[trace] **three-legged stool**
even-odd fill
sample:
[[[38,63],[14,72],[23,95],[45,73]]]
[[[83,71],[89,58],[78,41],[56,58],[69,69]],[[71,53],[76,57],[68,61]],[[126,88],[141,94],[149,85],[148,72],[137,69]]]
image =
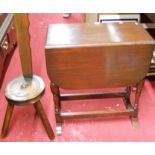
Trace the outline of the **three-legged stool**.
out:
[[[40,99],[43,94],[44,94],[45,86],[43,80],[39,77],[35,75],[31,76],[33,77],[25,77],[21,76],[14,79],[7,84],[5,91],[5,96],[8,102],[7,108],[6,112],[2,129],[1,136],[3,138],[7,136],[8,130],[9,125],[13,110],[14,106],[15,105],[19,106],[24,105],[33,105],[36,110],[37,113],[40,117],[48,135],[50,139],[54,139],[54,133],[51,127],[45,112],[41,104]]]

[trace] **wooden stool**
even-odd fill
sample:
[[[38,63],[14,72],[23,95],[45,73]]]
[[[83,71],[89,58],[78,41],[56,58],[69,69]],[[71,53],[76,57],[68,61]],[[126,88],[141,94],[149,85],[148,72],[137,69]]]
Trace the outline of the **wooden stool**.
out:
[[[40,99],[43,94],[44,94],[45,86],[43,80],[39,77],[35,75],[33,75],[31,79],[31,77],[25,77],[21,76],[14,79],[7,84],[5,91],[5,96],[8,102],[7,108],[3,125],[2,130],[1,136],[3,139],[6,135],[7,137],[8,129],[9,125],[13,110],[15,104],[16,105],[20,106],[23,105],[34,105],[35,108],[37,113],[40,117],[48,135],[50,139],[54,139],[54,133],[51,127],[45,112],[41,104]]]

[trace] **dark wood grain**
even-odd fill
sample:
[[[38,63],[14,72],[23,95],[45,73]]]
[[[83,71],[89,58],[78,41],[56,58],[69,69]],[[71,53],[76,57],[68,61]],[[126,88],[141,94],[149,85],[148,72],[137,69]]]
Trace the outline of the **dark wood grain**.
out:
[[[14,107],[14,105],[9,103],[8,103],[6,112],[4,120],[2,129],[1,134],[1,138],[5,138],[7,135],[10,122]]]
[[[88,118],[105,117],[106,115],[107,117],[111,116],[111,117],[115,116],[128,115],[133,115],[131,114],[135,111],[132,109],[128,110],[124,109],[126,110],[116,110],[118,111],[114,110],[110,110],[96,111],[79,112],[61,112],[60,115],[63,119],[72,119],[79,118],[83,117]]]
[[[101,93],[103,92],[93,93],[82,93],[74,94],[76,93],[72,94],[62,94],[60,95],[60,99],[64,101],[67,100],[76,100],[91,99],[95,99],[110,98],[118,98],[123,97],[125,96],[127,92],[123,91],[121,92],[107,92]]]
[[[51,88],[54,97],[54,101],[57,108],[55,110],[56,117],[61,119],[66,118],[98,117],[103,116],[129,115],[134,127],[137,121],[138,104],[143,81],[149,69],[151,59],[154,48],[155,42],[147,32],[141,25],[133,23],[125,23],[123,24],[114,23],[110,24],[102,24],[98,25],[92,24],[58,24],[50,25],[48,29],[46,47],[46,63],[48,76],[52,84],[53,84]],[[83,99],[110,98],[121,97],[125,103],[126,109],[124,110],[100,111],[70,112],[61,112],[61,101]],[[127,87],[127,89],[123,92],[100,93],[70,94],[58,94],[59,87],[65,89],[76,90],[101,88],[110,87],[112,88],[117,87]],[[130,100],[131,86],[136,85],[136,97],[134,105]],[[57,124],[60,122],[56,119]]]
[[[46,52],[47,69],[48,73],[50,79],[55,82],[55,84],[64,89],[88,89],[108,87],[118,87],[130,85],[135,84],[143,78],[147,74],[150,62],[152,56],[153,46],[151,45],[125,45],[127,46],[121,45],[123,46],[95,47],[71,48],[65,49],[67,48],[59,49],[47,49]]]
[[[139,103],[140,97],[144,83],[144,79],[140,81],[139,81],[136,85],[135,100],[133,106],[134,111],[130,117],[133,128],[136,129],[138,128],[138,117]]]
[[[51,140],[53,140],[55,137],[54,133],[52,129],[48,119],[42,105],[41,104],[39,100],[38,102],[34,104],[34,106],[38,115],[39,115],[41,119],[45,129],[46,129],[48,135]]]
[[[136,24],[131,22],[132,23],[125,23],[119,24],[121,23],[97,24],[86,23],[74,24],[50,24],[48,28],[48,32],[46,44],[46,49],[63,48],[71,48],[84,47],[101,46],[122,45],[131,45],[140,44],[138,45],[145,44],[154,44],[154,41],[144,28],[140,24]]]
[[[142,26],[131,23],[127,23],[125,24],[110,24],[110,26],[107,24],[96,25],[92,24],[70,24],[50,25],[48,31],[46,49],[46,58],[47,70],[49,78],[57,85],[62,88],[67,89],[88,89],[108,87],[115,87],[131,85],[136,83],[142,79],[147,74],[154,47],[154,43],[153,39],[149,36]],[[57,39],[60,31],[65,36]],[[56,38],[54,41],[54,37]]]
[[[155,29],[155,23],[142,23],[141,25],[146,29]]]
[[[5,77],[6,72],[8,67],[13,54],[15,50],[14,50],[16,46],[16,34],[14,25],[13,16],[12,14],[0,14],[0,88],[1,88],[3,81]]]
[[[23,74],[23,75],[27,77],[31,77],[32,75],[32,68],[31,51],[30,44],[29,27],[29,23],[28,14],[16,13],[14,15],[15,26],[16,28],[17,40],[19,48],[19,51],[21,63]]]
[[[23,76],[13,79],[6,87],[5,92],[5,96],[8,102],[8,106],[6,112],[2,130],[2,137],[5,137],[7,134],[7,132],[14,104],[15,105],[31,105],[33,104],[37,112],[37,113],[40,117],[49,137],[49,138],[53,140],[55,136],[53,131],[51,127],[45,112],[41,104],[40,99],[44,93],[45,87],[44,81],[39,77],[35,75],[32,74],[32,62],[31,55],[30,42],[29,27],[29,23],[28,14],[14,14],[15,26],[16,26],[17,38],[19,49],[21,64],[22,66]],[[12,90],[14,90],[13,94]],[[10,101],[11,104],[9,104]]]
[[[127,109],[133,109],[133,107],[130,100],[131,91],[131,87],[129,85],[126,89],[126,93],[123,98],[124,103]]]
[[[53,94],[54,105],[55,107],[55,115],[57,124],[61,124],[62,122],[62,120],[60,116],[61,107],[60,98],[60,92],[59,88],[56,84],[52,83],[51,83],[50,87]]]

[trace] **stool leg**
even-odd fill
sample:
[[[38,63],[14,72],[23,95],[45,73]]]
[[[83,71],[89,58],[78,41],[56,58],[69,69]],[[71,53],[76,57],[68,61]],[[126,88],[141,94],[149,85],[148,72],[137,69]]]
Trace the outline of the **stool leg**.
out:
[[[55,138],[54,133],[52,129],[48,119],[42,105],[41,106],[41,102],[39,100],[38,102],[34,104],[34,106],[38,115],[39,115],[45,128],[47,133],[49,137],[49,138],[53,140]]]
[[[62,134],[62,117],[60,115],[61,111],[61,107],[60,94],[59,87],[54,84],[56,83],[51,83],[51,90],[53,94],[53,98],[55,107],[55,112],[56,122],[56,126],[57,134],[60,135]]]
[[[2,129],[1,134],[1,138],[3,138],[7,136],[9,126],[11,118],[13,111],[14,105],[9,103],[8,102],[7,109],[5,115],[5,116]]]

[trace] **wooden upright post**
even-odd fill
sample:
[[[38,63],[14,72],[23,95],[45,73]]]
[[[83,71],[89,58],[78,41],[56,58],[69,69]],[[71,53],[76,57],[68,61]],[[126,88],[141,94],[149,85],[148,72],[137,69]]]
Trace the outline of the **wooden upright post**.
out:
[[[31,53],[30,42],[29,27],[29,23],[28,14],[19,13],[15,13],[14,16],[15,25],[16,29],[17,38],[19,50],[20,57],[21,63],[23,74],[24,77],[32,77],[32,64]]]

